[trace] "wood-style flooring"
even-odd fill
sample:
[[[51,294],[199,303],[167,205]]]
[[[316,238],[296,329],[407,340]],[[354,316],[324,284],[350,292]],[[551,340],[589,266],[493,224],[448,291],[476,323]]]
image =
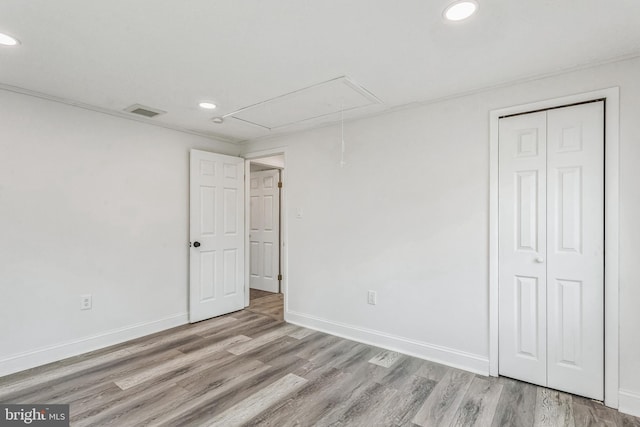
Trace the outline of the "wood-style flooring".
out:
[[[275,293],[261,290],[252,288],[250,288],[250,301],[261,298],[266,296],[270,296],[275,295]]]
[[[283,294],[279,293],[273,293],[254,289],[250,289],[250,306],[246,309],[254,313],[263,314],[271,317],[277,320],[283,320]]]
[[[279,426],[614,426],[640,426],[640,419],[624,415],[589,400],[505,378],[489,378],[284,323],[272,314],[272,301],[259,301],[265,298],[277,299],[277,294],[255,299],[257,305],[245,310],[192,325],[187,325],[0,379],[0,403],[70,403],[71,426]]]

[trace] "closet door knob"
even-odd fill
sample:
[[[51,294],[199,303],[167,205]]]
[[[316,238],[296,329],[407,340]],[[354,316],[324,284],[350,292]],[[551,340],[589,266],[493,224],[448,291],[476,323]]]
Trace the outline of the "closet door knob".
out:
[[[544,262],[544,258],[542,257],[537,257],[536,260],[537,263],[542,263]]]
[[[193,243],[194,248],[195,246],[196,248],[201,246],[200,242],[196,241]]]

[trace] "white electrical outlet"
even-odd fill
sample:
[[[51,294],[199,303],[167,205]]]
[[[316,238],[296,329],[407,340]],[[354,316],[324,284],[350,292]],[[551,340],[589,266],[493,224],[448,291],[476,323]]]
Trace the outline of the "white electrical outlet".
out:
[[[88,294],[86,295],[81,295],[81,300],[80,309],[83,310],[90,310],[92,307],[92,295]]]
[[[372,290],[368,291],[368,297],[367,302],[368,300],[368,304],[375,305],[377,304],[377,293],[374,291],[370,291]]]

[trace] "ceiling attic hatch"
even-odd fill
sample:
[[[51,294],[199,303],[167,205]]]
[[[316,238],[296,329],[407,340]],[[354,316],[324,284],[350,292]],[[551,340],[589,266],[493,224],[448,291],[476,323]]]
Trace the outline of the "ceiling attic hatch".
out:
[[[231,118],[270,130],[276,130],[311,120],[326,118],[346,112],[377,104],[382,104],[382,101],[373,94],[347,77],[342,76],[288,93],[245,107],[223,116],[225,118]]]
[[[166,111],[161,110],[139,104],[135,104],[128,107],[123,110],[125,111],[134,114],[149,118],[153,118],[159,115],[165,114]]]

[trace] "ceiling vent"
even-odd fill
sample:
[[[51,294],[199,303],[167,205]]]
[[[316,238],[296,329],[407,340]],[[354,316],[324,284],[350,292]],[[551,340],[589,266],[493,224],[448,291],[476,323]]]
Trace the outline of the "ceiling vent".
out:
[[[148,118],[152,118],[162,114],[166,114],[166,111],[161,110],[142,105],[138,104],[133,105],[123,110],[125,111],[134,114],[142,116]]]

